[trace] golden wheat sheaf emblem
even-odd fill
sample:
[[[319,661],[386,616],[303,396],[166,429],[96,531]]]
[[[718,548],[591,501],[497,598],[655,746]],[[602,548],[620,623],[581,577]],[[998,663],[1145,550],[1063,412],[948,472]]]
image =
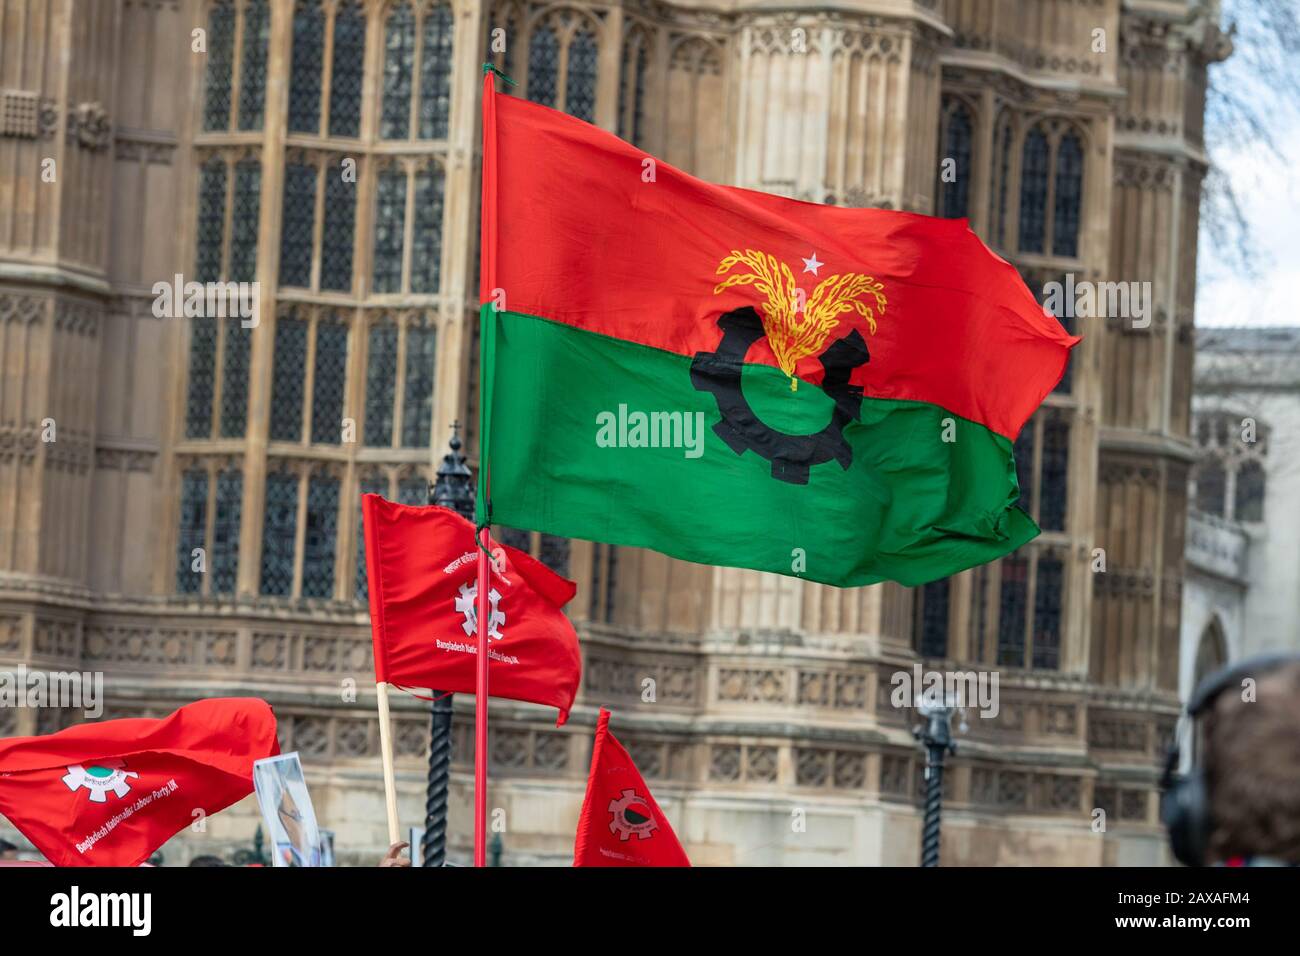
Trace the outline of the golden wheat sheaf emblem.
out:
[[[856,273],[832,275],[822,280],[807,297],[800,288],[790,267],[770,254],[755,250],[733,250],[719,262],[715,275],[727,277],[715,286],[714,295],[734,286],[750,285],[767,299],[760,306],[763,330],[780,368],[790,379],[791,392],[797,390],[795,368],[798,361],[823,349],[830,334],[840,323],[839,316],[852,310],[865,319],[872,335],[876,330],[878,316],[883,316],[887,305],[882,283],[867,275]],[[733,271],[741,266],[745,271]]]

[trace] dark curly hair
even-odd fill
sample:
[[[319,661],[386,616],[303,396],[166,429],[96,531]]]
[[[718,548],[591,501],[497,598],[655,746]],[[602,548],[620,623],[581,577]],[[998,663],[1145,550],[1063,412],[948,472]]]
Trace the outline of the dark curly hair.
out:
[[[1265,857],[1300,866],[1300,663],[1285,665],[1258,678],[1253,701],[1243,701],[1242,694],[1230,688],[1222,694],[1204,720],[1204,769],[1212,821],[1209,849],[1211,859],[1221,861],[1236,857]]]

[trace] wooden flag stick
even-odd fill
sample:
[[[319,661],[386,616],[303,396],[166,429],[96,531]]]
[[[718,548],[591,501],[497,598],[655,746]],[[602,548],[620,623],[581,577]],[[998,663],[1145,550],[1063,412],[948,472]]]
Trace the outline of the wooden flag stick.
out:
[[[394,758],[387,682],[379,682],[376,687],[378,705],[381,749],[389,838],[390,845],[401,841],[399,829],[395,781]]]
[[[490,537],[488,527],[480,529],[477,594],[477,644],[475,708],[475,770],[474,863],[475,867],[486,867],[487,771],[488,737],[488,665],[489,661],[488,634],[490,623]]]

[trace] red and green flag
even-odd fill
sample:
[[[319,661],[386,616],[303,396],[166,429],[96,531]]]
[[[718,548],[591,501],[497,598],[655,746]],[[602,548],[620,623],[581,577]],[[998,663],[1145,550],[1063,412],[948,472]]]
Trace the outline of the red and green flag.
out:
[[[914,586],[999,557],[1033,539],[1039,529],[1019,507],[1013,443],[1020,429],[1063,375],[1075,339],[1039,305],[1013,267],[988,249],[962,220],[814,204],[703,182],[580,120],[513,97],[498,95],[485,83],[482,251],[482,426],[493,523],[572,537],[649,548],[686,560],[791,574],[844,587],[890,580]]]

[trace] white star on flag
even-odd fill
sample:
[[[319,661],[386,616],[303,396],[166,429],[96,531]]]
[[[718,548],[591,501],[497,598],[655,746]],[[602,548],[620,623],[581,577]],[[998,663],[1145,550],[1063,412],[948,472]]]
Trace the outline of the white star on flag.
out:
[[[802,259],[805,265],[805,273],[811,272],[814,276],[818,276],[818,269],[825,263],[818,261],[815,251],[811,257]]]

